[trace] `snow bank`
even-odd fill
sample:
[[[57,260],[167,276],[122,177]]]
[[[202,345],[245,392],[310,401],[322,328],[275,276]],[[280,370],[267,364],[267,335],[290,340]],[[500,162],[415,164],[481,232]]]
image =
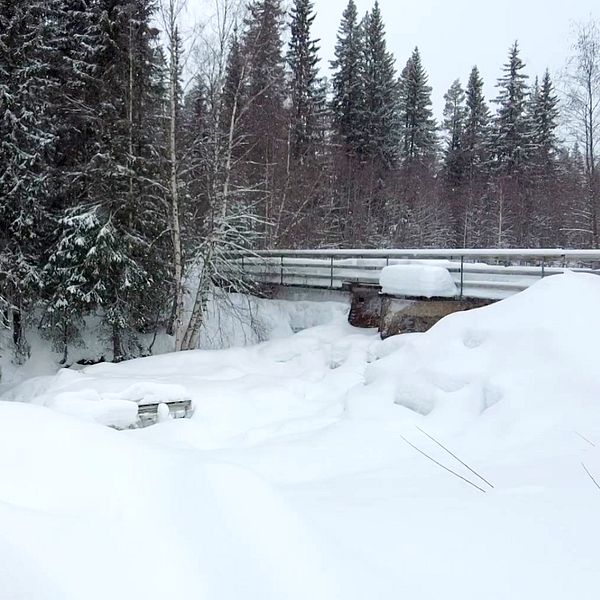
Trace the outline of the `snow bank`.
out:
[[[455,284],[449,271],[441,266],[429,266],[413,264],[406,264],[402,265],[392,265],[382,269],[379,281],[383,293],[389,294],[414,296],[431,298],[432,297],[454,297],[458,293]]]
[[[35,403],[45,398],[98,402],[97,397],[135,403],[144,397],[189,396],[196,406],[193,419],[172,420],[142,430],[116,432],[28,404],[0,403],[0,596],[41,600],[161,598],[225,600],[236,598],[353,600],[410,598],[416,600],[478,600],[484,590],[487,599],[595,600],[600,582],[598,491],[583,467],[600,479],[600,378],[596,364],[600,342],[600,277],[568,274],[549,277],[519,295],[485,308],[449,316],[426,333],[398,336],[382,341],[372,331],[359,331],[340,321],[249,347],[158,356],[115,365],[103,364],[32,381],[13,389],[10,398]],[[488,486],[423,432],[433,436],[493,484]],[[485,489],[478,490],[420,454],[416,448]]]
[[[269,600],[318,598],[325,600],[344,597],[343,586],[335,580],[332,561],[327,558],[307,526],[272,487],[241,467],[206,462],[199,456],[185,456],[156,448],[108,429],[82,423],[37,406],[0,402],[0,471],[3,475],[0,496],[0,598],[7,599],[64,600],[78,598],[89,600],[173,599],[182,600],[236,600],[247,596]]]
[[[461,431],[476,421],[479,429],[492,438],[511,436],[530,439],[534,432],[557,426],[563,428],[589,426],[589,416],[599,414],[600,384],[597,368],[597,358],[600,347],[600,321],[596,316],[600,302],[600,278],[594,275],[568,273],[545,278],[523,292],[498,303],[480,309],[452,314],[439,322],[428,333],[399,336],[382,342],[366,375],[368,383],[378,386],[386,382],[392,387],[395,402],[421,414],[430,415],[430,421]]]
[[[201,333],[199,347],[203,349],[218,349],[253,345],[267,340],[287,337],[301,330],[333,322],[343,322],[346,318],[349,308],[348,302],[329,302],[295,301],[259,298],[238,294],[221,294],[217,293],[208,304],[206,323]]]

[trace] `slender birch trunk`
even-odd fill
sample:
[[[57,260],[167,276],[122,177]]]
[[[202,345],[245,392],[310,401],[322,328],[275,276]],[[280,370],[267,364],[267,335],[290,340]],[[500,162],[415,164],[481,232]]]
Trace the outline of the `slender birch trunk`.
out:
[[[169,52],[169,104],[170,108],[169,139],[169,161],[170,165],[169,184],[171,219],[171,231],[173,250],[174,295],[173,332],[175,336],[175,351],[182,350],[184,301],[183,278],[184,274],[182,248],[178,169],[177,143],[178,91],[178,30],[176,20],[176,7],[172,1],[169,6],[168,19],[170,47]]]

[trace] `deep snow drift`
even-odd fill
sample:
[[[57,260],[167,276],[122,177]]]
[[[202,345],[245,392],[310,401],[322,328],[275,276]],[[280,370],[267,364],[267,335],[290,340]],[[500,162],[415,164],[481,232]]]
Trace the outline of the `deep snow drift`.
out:
[[[600,481],[600,374],[596,366],[600,337],[600,277],[567,274],[549,277],[520,294],[493,306],[449,316],[427,333],[398,336],[381,342],[374,332],[351,329],[336,312],[331,323],[246,348],[167,355],[117,365],[105,364],[22,383],[4,397],[24,403],[0,402],[0,599],[188,598],[213,600],[321,598],[331,600],[399,599],[592,600],[600,584],[600,492],[581,465]],[[57,412],[94,402],[101,406],[151,393],[187,395],[197,407],[192,420],[170,421],[144,430],[119,432]],[[454,458],[427,434],[454,453]]]

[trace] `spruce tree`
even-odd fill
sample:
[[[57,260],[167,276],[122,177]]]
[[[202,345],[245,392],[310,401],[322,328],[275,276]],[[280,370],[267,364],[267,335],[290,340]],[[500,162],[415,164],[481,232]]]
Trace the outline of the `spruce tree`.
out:
[[[79,257],[76,243],[71,251],[57,253],[59,246],[66,250],[66,241],[63,237],[66,220],[73,208],[90,205],[89,184],[89,173],[97,147],[98,126],[96,104],[100,89],[94,76],[99,40],[99,15],[86,0],[62,0],[56,3],[57,11],[56,15],[60,33],[55,45],[62,58],[56,73],[61,92],[55,107],[57,126],[53,162],[52,188],[49,192],[50,208],[47,216],[54,234],[48,237],[41,279],[41,300],[45,312],[40,325],[63,355],[63,362],[67,362],[69,345],[78,339],[84,316],[90,309],[79,293],[82,282],[77,268],[72,268]],[[79,236],[78,243],[83,243]]]
[[[509,60],[504,66],[504,74],[498,81],[499,94],[494,102],[498,105],[498,111],[494,121],[494,133],[492,142],[496,172],[510,176],[523,174],[531,154],[533,140],[532,135],[532,124],[527,111],[528,103],[528,77],[524,72],[525,65],[520,56],[518,42],[515,42],[509,52]]]
[[[440,178],[443,184],[444,200],[449,210],[454,237],[454,243],[459,246],[464,245],[464,239],[467,199],[465,194],[466,174],[466,163],[463,143],[466,117],[465,94],[459,80],[455,80],[445,95],[442,129],[444,133],[443,166]]]
[[[47,237],[52,229],[48,218],[53,156],[55,147],[57,122],[55,108],[59,87],[55,74],[61,57],[57,53],[57,17],[54,4],[38,0],[27,2],[13,2],[6,0],[0,3],[0,269],[1,294],[6,308],[11,307],[13,318],[13,337],[17,354],[22,359],[27,353],[27,346],[22,334],[22,309],[28,308],[38,295],[43,257]]]
[[[236,27],[230,42],[225,72],[225,79],[223,85],[221,96],[221,106],[220,113],[221,129],[224,135],[229,136],[232,125],[232,118],[234,121],[233,126],[239,120],[239,116],[244,104],[245,79],[247,75],[245,62],[238,32]]]
[[[164,173],[164,159],[159,150],[165,146],[159,111],[163,101],[158,51],[154,45],[155,33],[151,25],[154,4],[145,0],[131,0],[125,3],[114,0],[100,0],[92,5],[90,20],[73,21],[73,27],[82,27],[81,34],[89,37],[90,45],[74,45],[66,65],[73,78],[73,89],[81,92],[72,101],[81,107],[74,114],[67,105],[67,114],[76,119],[82,136],[73,156],[68,157],[68,144],[75,128],[65,128],[62,143],[67,161],[62,194],[58,203],[57,228],[59,235],[49,251],[44,281],[49,323],[67,337],[73,313],[82,316],[93,311],[101,315],[105,333],[111,341],[114,361],[140,352],[135,332],[156,321],[168,290],[163,239],[160,235],[165,226],[160,180]],[[75,19],[84,16],[67,10],[65,14]],[[79,52],[90,52],[83,63]]]
[[[533,143],[534,159],[537,165],[546,174],[550,174],[555,169],[558,143],[557,133],[559,113],[558,106],[559,102],[548,70],[546,69],[542,82],[534,96],[534,101],[532,109],[533,131]]]
[[[481,180],[484,176],[488,165],[488,159],[490,127],[490,112],[484,96],[483,87],[484,83],[476,66],[474,66],[470,74],[465,94],[466,100],[466,110],[463,141],[463,149],[469,181]]]
[[[431,88],[427,83],[428,78],[422,64],[419,50],[416,47],[401,74],[399,85],[400,93],[399,110],[402,134],[400,153],[404,164],[427,163],[434,159],[436,150],[435,122],[431,107]]]
[[[556,234],[560,231],[564,204],[560,167],[558,160],[558,141],[557,137],[558,117],[558,99],[555,93],[549,72],[546,71],[540,85],[537,79],[531,95],[529,110],[529,117],[532,123],[532,144],[529,170],[532,200],[532,224],[529,243],[545,247],[556,243]]]
[[[353,153],[357,151],[361,142],[359,123],[364,114],[362,74],[363,46],[364,41],[362,29],[358,20],[357,10],[354,0],[349,0],[339,27],[335,49],[335,59],[330,63],[333,71],[332,82],[333,93],[332,104],[332,110],[335,133],[338,143],[342,144],[346,152]]]
[[[379,5],[376,1],[372,10],[363,21],[364,33],[362,81],[363,91],[362,115],[355,127],[360,126],[362,138],[362,154],[367,158],[371,158],[385,167],[391,167],[396,161],[398,149],[398,86],[393,55],[386,49],[385,30]]]
[[[491,132],[490,121],[490,111],[485,99],[483,89],[484,83],[476,66],[474,66],[470,73],[465,93],[465,117],[464,130],[462,138],[462,151],[464,174],[464,186],[461,193],[464,209],[462,216],[458,223],[462,230],[459,234],[458,244],[465,247],[486,247],[496,242],[491,236],[491,226],[489,222],[488,192],[490,137]]]
[[[465,93],[459,80],[455,80],[444,97],[445,103],[443,114],[444,118],[442,128],[446,136],[444,152],[444,173],[446,181],[450,186],[455,187],[463,184],[465,169],[464,142],[467,110],[465,106]]]
[[[515,245],[521,246],[531,243],[530,226],[532,219],[531,184],[532,180],[533,124],[529,110],[529,89],[527,83],[528,77],[524,72],[525,65],[520,56],[518,43],[516,41],[509,51],[509,60],[504,66],[504,74],[498,81],[499,94],[494,102],[498,105],[491,141],[492,167],[495,180],[496,218],[496,244],[500,246]]]
[[[276,212],[275,203],[279,198],[285,175],[286,127],[288,120],[284,106],[286,93],[286,88],[282,33],[284,15],[280,0],[255,0],[249,5],[242,46],[247,65],[246,93],[248,101],[244,111],[242,126],[248,146],[245,168],[247,181],[256,209],[257,222],[262,221],[263,234],[268,244],[273,217]]]
[[[319,77],[319,62],[317,41],[311,38],[311,29],[315,16],[312,0],[295,0],[291,12],[291,38],[287,55],[287,60],[290,71],[291,119],[291,139],[292,151],[294,158],[314,155],[316,151],[316,144],[319,138],[318,125],[319,110],[322,103],[322,94],[323,90]]]

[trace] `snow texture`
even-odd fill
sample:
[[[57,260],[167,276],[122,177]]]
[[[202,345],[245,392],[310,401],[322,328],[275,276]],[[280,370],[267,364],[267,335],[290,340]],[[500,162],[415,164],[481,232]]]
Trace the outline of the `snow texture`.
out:
[[[402,295],[424,297],[455,297],[458,293],[456,286],[450,273],[447,269],[437,266],[411,265],[392,265],[382,269],[379,281],[383,294]]]
[[[132,599],[225,600],[256,598],[263,600],[398,600],[469,600],[596,599],[600,580],[599,490],[584,469],[600,480],[600,379],[598,372],[600,277],[567,273],[542,280],[529,289],[495,305],[446,317],[427,333],[398,336],[381,341],[373,331],[352,329],[340,315],[328,323],[248,347],[157,356],[119,364],[104,364],[21,383],[0,404],[0,598],[8,600]],[[119,432],[41,406],[40,396],[102,404],[115,393],[123,402],[136,400],[155,389],[156,397],[185,394],[197,407],[192,419],[166,421],[142,430]],[[462,477],[454,476],[418,452],[422,451]]]

